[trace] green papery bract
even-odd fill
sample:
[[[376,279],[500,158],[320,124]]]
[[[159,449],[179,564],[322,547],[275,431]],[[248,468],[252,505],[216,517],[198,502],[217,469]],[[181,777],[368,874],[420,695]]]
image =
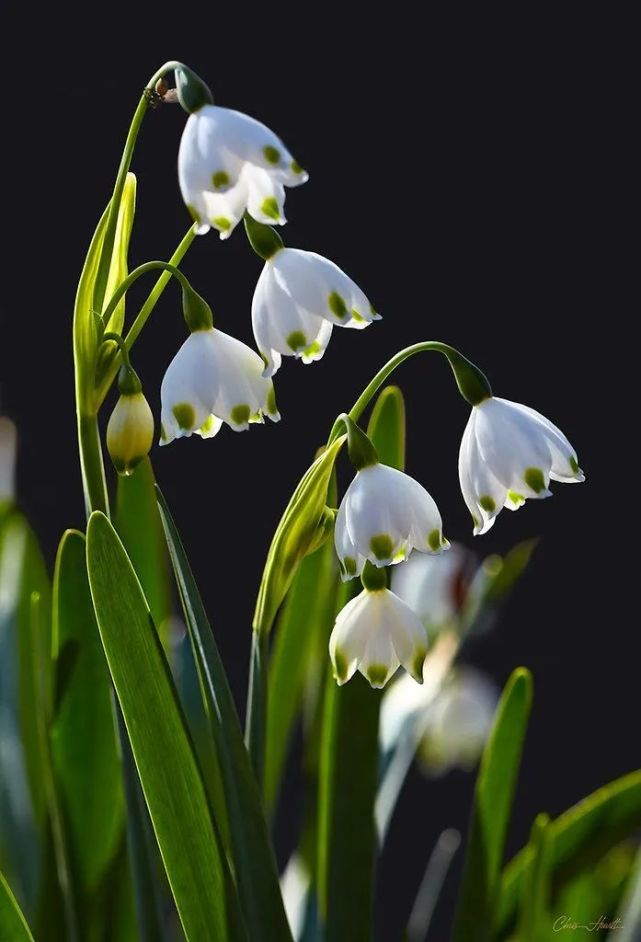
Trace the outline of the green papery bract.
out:
[[[306,554],[319,544],[315,540],[318,527],[324,516],[328,488],[335,460],[345,440],[345,435],[337,439],[320,455],[304,475],[294,493],[280,521],[271,544],[261,582],[253,623],[254,630],[260,633],[270,631],[278,610],[290,586],[298,566]]]

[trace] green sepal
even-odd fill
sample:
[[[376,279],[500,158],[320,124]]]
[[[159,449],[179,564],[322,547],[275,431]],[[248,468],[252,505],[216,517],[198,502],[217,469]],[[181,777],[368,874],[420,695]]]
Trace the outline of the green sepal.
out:
[[[371,592],[381,591],[387,587],[387,575],[385,567],[377,567],[367,560],[364,567],[361,577],[363,588]]]
[[[492,392],[489,381],[483,372],[473,363],[449,345],[442,345],[448,349],[444,350],[453,372],[458,388],[462,395],[471,405],[475,406],[492,397]]]
[[[343,422],[348,438],[348,453],[350,461],[356,470],[359,471],[379,463],[378,454],[370,439],[350,417],[349,415],[343,414],[340,418]]]
[[[142,384],[137,374],[131,366],[124,365],[120,367],[118,378],[118,388],[121,395],[128,396],[136,395],[142,392]]]
[[[180,105],[189,115],[198,111],[205,105],[213,105],[213,95],[206,83],[187,66],[180,64],[175,70],[176,91]]]
[[[266,261],[270,259],[279,251],[284,247],[283,241],[274,228],[256,221],[247,211],[244,216],[244,222],[246,234],[249,242],[252,248],[257,255]]]
[[[182,293],[184,318],[188,327],[191,332],[212,329],[214,324],[213,315],[211,308],[207,302],[192,288],[188,285],[184,283]]]

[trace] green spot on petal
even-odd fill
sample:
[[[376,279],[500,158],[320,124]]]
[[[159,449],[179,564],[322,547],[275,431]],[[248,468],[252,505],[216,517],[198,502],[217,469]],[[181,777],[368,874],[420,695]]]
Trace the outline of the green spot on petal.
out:
[[[307,347],[307,339],[301,331],[293,331],[287,338],[286,343],[294,352],[298,352],[302,348]]]
[[[356,561],[353,557],[347,556],[340,560],[345,573],[346,574],[352,577],[356,575],[357,567]]]
[[[250,414],[250,405],[242,404],[232,408],[230,415],[231,420],[238,425],[243,425],[249,422]]]
[[[480,525],[480,521],[476,516],[472,514],[471,517],[472,515],[473,526],[477,529]]]
[[[412,664],[412,669],[411,673],[416,677],[422,679],[423,673],[423,667],[427,651],[424,649],[420,649],[415,655]]]
[[[525,501],[525,496],[513,490],[508,490],[507,495],[508,499],[516,506],[521,506]]]
[[[321,350],[321,346],[319,342],[315,340],[308,346],[306,348],[304,352],[305,355],[311,357],[320,352]]]
[[[393,543],[391,537],[387,534],[380,534],[371,538],[370,547],[373,554],[379,561],[390,559],[393,552]]]
[[[264,199],[261,205],[261,212],[270,219],[277,220],[280,218],[280,212],[276,198],[273,196],[269,196]]]
[[[332,291],[328,298],[328,306],[333,314],[340,319],[344,319],[347,315],[347,307],[343,298],[336,291]]]
[[[372,687],[379,688],[385,685],[388,674],[388,667],[383,664],[371,664],[366,671],[366,675]]]
[[[194,427],[196,418],[194,409],[192,405],[188,403],[179,403],[172,408],[172,412],[180,428],[185,431],[191,431]]]
[[[221,231],[226,232],[230,230],[232,226],[232,222],[229,218],[220,216],[221,217],[216,217],[211,221],[215,227]]]
[[[576,475],[580,470],[580,468],[576,457],[571,455],[569,458],[569,463],[572,471]]]
[[[163,424],[161,422],[160,430],[161,436],[161,440],[163,441],[167,441],[167,436],[166,431]]]
[[[268,415],[276,415],[278,411],[275,394],[275,390],[273,384],[271,384],[267,394],[266,401],[265,410]]]
[[[482,509],[489,513],[494,512],[496,508],[496,504],[493,498],[489,495],[485,495],[480,498],[479,503]]]
[[[351,312],[352,319],[358,323],[362,323],[366,320],[357,310],[353,308]]]
[[[278,164],[281,159],[281,154],[279,150],[275,147],[271,145],[266,145],[263,149],[263,153],[266,160],[270,163],[274,165]]]
[[[293,158],[290,165],[292,172],[298,175],[303,174],[304,170],[300,164]]]
[[[348,663],[346,658],[340,650],[336,650],[334,654],[334,660],[335,676],[339,682],[343,682],[347,679],[348,667]]]
[[[524,479],[529,488],[538,494],[545,489],[545,483],[543,473],[541,469],[532,467],[527,469],[524,474]]]
[[[435,552],[439,550],[442,544],[442,537],[440,532],[438,529],[434,529],[429,533],[428,538],[428,543],[431,549]]]
[[[230,178],[227,172],[223,171],[216,171],[212,176],[212,183],[215,189],[220,189],[229,186],[230,182]]]
[[[215,418],[212,413],[205,421],[201,427],[200,432],[205,436],[209,434],[213,430],[215,423]]]

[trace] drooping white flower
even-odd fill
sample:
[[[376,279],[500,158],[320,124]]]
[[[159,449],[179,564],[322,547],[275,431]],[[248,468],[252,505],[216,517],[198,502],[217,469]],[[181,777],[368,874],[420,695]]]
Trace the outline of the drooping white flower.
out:
[[[382,688],[401,664],[418,683],[422,683],[422,670],[427,648],[427,638],[425,630],[419,619],[406,604],[385,587],[373,591],[365,589],[355,598],[348,602],[338,615],[330,638],[329,649],[335,677],[339,685],[346,683],[358,669],[374,688]]]
[[[307,364],[323,357],[334,325],[359,329],[380,318],[361,289],[333,262],[315,253],[291,248],[279,248],[266,262],[255,289],[252,305],[252,322],[257,345],[266,362],[266,375],[273,375],[280,366],[282,355],[295,356]]]
[[[498,691],[494,683],[483,674],[468,667],[454,669],[445,679],[441,678],[437,684],[430,683],[430,655],[426,660],[424,668],[424,685],[418,686],[407,677],[399,677],[385,693],[381,707],[380,738],[383,751],[389,750],[404,736],[414,737],[418,758],[427,771],[433,774],[441,774],[453,766],[471,768],[479,758],[491,729],[498,698]]]
[[[273,421],[279,421],[272,381],[262,376],[263,363],[258,354],[245,344],[219,330],[213,328],[193,331],[181,347],[166,371],[161,388],[162,417],[161,444],[167,444],[176,438],[196,433],[205,438],[214,437],[224,421],[237,431],[246,430],[250,423],[262,422],[264,413]]]
[[[278,137],[262,123],[240,112],[206,103],[188,118],[180,144],[178,163],[179,180],[182,196],[197,224],[199,234],[207,232],[212,225],[223,239],[229,236],[246,210],[258,221],[268,224],[284,224],[285,186],[298,186],[309,178]]]
[[[8,417],[0,417],[0,505],[12,503],[15,498],[15,471],[17,434],[15,425]]]
[[[459,476],[464,499],[473,517],[475,534],[486,533],[503,506],[513,510],[520,508],[527,498],[543,498],[551,496],[549,489],[549,479],[564,483],[583,482],[585,477],[578,464],[576,453],[564,434],[546,418],[529,407],[496,397],[489,397],[473,407],[462,439],[459,456]]]
[[[404,560],[414,548],[423,552],[440,553],[449,546],[442,533],[442,520],[436,504],[430,494],[415,480],[406,474],[383,464],[375,463],[359,470],[344,495],[335,521],[335,545],[344,581],[360,575],[367,559],[379,568]]]
[[[465,602],[476,561],[474,555],[465,547],[460,544],[452,543],[447,553],[436,555],[415,553],[392,570],[390,587],[419,617],[430,633],[436,633],[453,626]]]

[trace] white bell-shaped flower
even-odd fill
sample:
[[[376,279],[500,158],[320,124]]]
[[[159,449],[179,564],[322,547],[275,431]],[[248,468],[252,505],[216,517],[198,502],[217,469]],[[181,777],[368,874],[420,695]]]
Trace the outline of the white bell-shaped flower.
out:
[[[467,667],[455,669],[447,678],[436,686],[430,682],[430,655],[426,660],[424,668],[424,685],[418,686],[407,677],[399,677],[385,693],[381,707],[380,730],[381,746],[384,752],[394,747],[402,737],[409,736],[415,740],[417,747],[417,756],[426,770],[432,774],[441,774],[453,766],[471,768],[479,758],[491,730],[499,694],[495,684],[482,673]]]
[[[8,417],[0,417],[0,507],[13,503],[15,496],[15,472],[17,437],[16,426]]]
[[[343,581],[361,575],[366,559],[379,568],[402,561],[415,549],[430,553],[440,553],[450,545],[443,537],[441,516],[433,498],[419,483],[408,475],[384,464],[376,463],[360,469],[344,494],[335,522],[335,547],[340,562]]]
[[[437,633],[454,625],[466,600],[476,561],[474,555],[463,545],[452,543],[447,553],[436,555],[414,553],[392,571],[390,588],[415,611],[430,633]]]
[[[503,507],[514,510],[521,506],[527,498],[543,498],[551,496],[549,485],[550,479],[564,483],[583,482],[585,477],[578,464],[576,453],[564,434],[546,418],[529,407],[496,397],[489,397],[473,407],[462,439],[459,456],[459,476],[464,499],[473,518],[475,534],[486,533]]]
[[[258,221],[269,224],[284,224],[285,186],[298,186],[309,178],[278,137],[260,122],[240,112],[206,103],[188,118],[180,144],[178,163],[179,182],[183,198],[197,225],[199,234],[206,233],[213,225],[223,239],[229,236],[246,210]]]
[[[252,305],[252,322],[257,345],[266,363],[266,375],[273,375],[280,366],[282,355],[295,356],[307,363],[320,359],[324,354],[334,325],[359,329],[380,318],[361,289],[333,262],[315,253],[292,248],[280,248],[266,262],[255,289]]]
[[[214,437],[224,421],[236,431],[246,430],[250,423],[262,422],[264,413],[273,421],[279,421],[272,381],[262,376],[263,363],[257,353],[245,344],[219,330],[213,328],[193,331],[181,347],[166,371],[161,388],[162,417],[161,444],[167,444],[176,438],[196,433],[205,438]]]
[[[330,638],[329,649],[335,677],[339,685],[346,683],[358,669],[374,688],[382,688],[401,664],[418,683],[422,683],[422,671],[427,649],[427,638],[425,630],[415,613],[401,600],[385,587],[372,591],[366,588],[355,598],[348,602],[338,615]]]

